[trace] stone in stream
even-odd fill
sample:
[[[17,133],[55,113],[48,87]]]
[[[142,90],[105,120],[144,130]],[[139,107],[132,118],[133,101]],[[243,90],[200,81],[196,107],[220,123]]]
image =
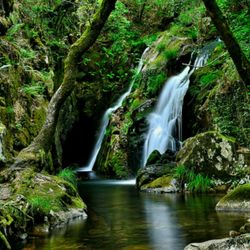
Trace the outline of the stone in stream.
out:
[[[211,240],[205,242],[199,243],[191,243],[184,248],[184,250],[246,250],[250,249],[250,233],[246,234],[244,234],[239,236],[221,239]]]
[[[216,206],[216,210],[223,211],[250,211],[250,183],[246,183],[248,184],[240,185],[226,195],[220,200]]]

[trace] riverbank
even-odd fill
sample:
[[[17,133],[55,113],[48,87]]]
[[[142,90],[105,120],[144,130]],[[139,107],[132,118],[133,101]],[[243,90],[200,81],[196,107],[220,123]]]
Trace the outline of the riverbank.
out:
[[[60,227],[66,224],[70,221],[76,218],[86,218],[86,206],[78,194],[76,187],[71,183],[58,176],[53,176],[46,173],[45,172],[39,173],[30,168],[20,169],[12,169],[10,168],[0,172],[0,230],[1,228],[0,241],[2,246],[0,249],[11,249],[13,241],[20,241],[25,239],[34,233],[47,233],[56,227]]]

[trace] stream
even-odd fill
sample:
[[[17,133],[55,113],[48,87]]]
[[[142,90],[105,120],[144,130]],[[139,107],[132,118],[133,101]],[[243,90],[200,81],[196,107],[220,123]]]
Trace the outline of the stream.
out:
[[[81,195],[88,206],[88,218],[84,220],[76,220],[66,227],[60,229],[56,229],[49,235],[42,237],[29,239],[25,244],[18,247],[15,249],[60,250],[68,249],[105,250],[181,250],[186,245],[191,242],[198,242],[216,238],[227,237],[230,230],[238,230],[248,217],[247,214],[217,213],[214,209],[215,205],[220,197],[213,195],[169,194],[138,193],[135,188],[134,181],[123,181],[105,180],[96,179],[78,183]]]

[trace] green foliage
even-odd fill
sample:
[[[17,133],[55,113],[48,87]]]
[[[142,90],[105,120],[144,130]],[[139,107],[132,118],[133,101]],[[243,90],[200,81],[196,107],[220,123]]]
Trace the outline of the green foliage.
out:
[[[34,212],[40,215],[45,215],[49,213],[53,208],[53,205],[50,197],[41,197],[37,196],[39,197],[33,197],[30,199],[30,203]]]
[[[204,176],[200,174],[194,175],[192,174],[189,178],[188,189],[193,192],[199,192],[203,193],[208,191],[211,186],[211,181],[208,176]]]
[[[182,179],[181,178],[185,177],[186,173],[186,171],[187,171],[185,166],[184,165],[180,165],[176,168],[175,172],[174,177],[178,179]]]
[[[166,46],[164,43],[159,43],[161,44],[158,44],[156,48],[159,53],[163,52],[164,50],[165,52]]]
[[[122,129],[121,130],[122,134],[127,135],[129,130],[129,129],[133,123],[133,121],[129,118],[127,118],[123,123]]]
[[[36,53],[32,50],[28,50],[28,49],[21,48],[20,51],[21,58],[22,57],[28,59],[34,59],[36,57]]]
[[[141,105],[141,100],[137,99],[134,99],[130,107],[132,109],[130,110],[135,110],[137,108]]]
[[[34,83],[35,84],[30,86],[28,85],[24,86],[22,89],[23,92],[27,94],[35,97],[43,94],[45,90],[45,88],[42,84],[36,83],[38,84]]]
[[[149,35],[144,36],[142,40],[144,44],[145,43],[148,47],[151,45],[152,45],[152,43],[156,41],[159,36],[158,33],[154,33]]]
[[[128,176],[128,170],[124,164],[124,153],[122,151],[118,151],[113,154],[112,155],[109,161],[109,164],[111,168],[115,174],[118,178],[127,178]]]
[[[166,60],[170,60],[177,57],[177,56],[179,49],[177,48],[169,48],[171,49],[166,49],[163,53],[163,55]]]
[[[8,30],[6,36],[9,41],[13,40],[14,39],[14,35],[19,32],[24,25],[23,23],[16,23],[12,25]]]
[[[14,113],[14,109],[13,106],[7,106],[6,109],[6,113],[9,114],[13,114]]]
[[[182,12],[178,18],[178,19],[183,26],[187,26],[191,25],[193,20],[191,19],[193,19],[193,15],[190,14],[194,14],[193,13],[186,11],[187,12]]]
[[[212,185],[211,179],[207,176],[203,176],[202,174],[198,173],[198,174],[193,171],[193,170],[188,169],[183,165],[181,165],[176,168],[174,176],[180,184],[180,186],[184,186],[184,183],[188,184],[187,185],[188,190],[192,192],[200,192],[202,193],[207,192]]]
[[[74,171],[70,168],[66,168],[62,170],[58,173],[58,175],[59,177],[70,183],[75,187],[77,186],[77,182],[76,175],[75,171]]]
[[[222,9],[223,13],[226,17],[231,29],[232,29],[234,35],[240,44],[244,52],[247,56],[249,59],[250,53],[249,39],[250,27],[249,25],[250,21],[250,16],[249,14],[250,4],[249,0],[238,1],[234,0],[219,0],[218,3],[220,8]]]
[[[167,77],[165,72],[162,72],[154,74],[148,76],[147,85],[147,95],[150,96],[154,96],[158,93],[165,81],[166,81]]]
[[[220,74],[219,76],[219,72],[218,70],[216,71],[209,72],[206,74],[202,75],[200,79],[200,83],[202,86],[206,86],[210,84],[215,83],[215,81],[219,78]]]

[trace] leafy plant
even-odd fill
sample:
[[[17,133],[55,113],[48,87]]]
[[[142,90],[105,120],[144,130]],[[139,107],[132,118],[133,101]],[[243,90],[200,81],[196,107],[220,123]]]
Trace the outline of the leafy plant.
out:
[[[165,73],[164,72],[160,72],[162,73],[154,74],[154,73],[148,77],[147,92],[149,96],[151,96],[157,94],[160,89],[165,81],[167,77]]]
[[[158,44],[156,48],[159,53],[163,52],[166,48],[166,44],[162,43]]]
[[[10,41],[12,41],[14,39],[14,35],[25,25],[22,23],[16,23],[18,24],[13,24],[8,30],[6,36],[6,38]]]
[[[32,207],[33,211],[35,211],[37,213],[42,215],[45,214],[49,213],[53,206],[52,207],[52,203],[50,199],[45,197],[34,197],[30,199],[30,203]]]
[[[184,189],[185,182],[187,185],[188,190],[192,191],[193,192],[199,192],[203,193],[208,191],[212,184],[211,179],[207,176],[203,176],[203,175],[199,173],[199,174],[196,173],[192,170],[187,169],[184,165],[181,165],[176,168],[174,176],[178,181],[182,189]]]
[[[174,48],[170,49],[168,49],[163,52],[164,57],[166,60],[170,60],[177,57],[178,49]]]
[[[34,59],[36,56],[35,52],[32,50],[30,50],[22,48],[20,50],[21,57],[28,59]]]
[[[206,86],[213,83],[217,80],[219,76],[218,71],[212,71],[214,72],[209,72],[206,74],[201,76],[200,80],[200,84],[203,86]]]
[[[22,88],[23,92],[30,95],[34,96],[38,96],[43,94],[45,89],[45,88],[46,87],[41,84],[35,84],[37,85],[33,85],[29,86],[27,85]]]
[[[58,173],[58,175],[59,177],[70,183],[75,187],[77,186],[76,174],[75,173],[71,168],[66,168],[62,170]]]
[[[209,176],[204,176],[200,174],[197,174],[197,175],[193,173],[192,176],[193,177],[189,179],[188,188],[190,191],[195,192],[201,192],[203,193],[208,191],[211,186],[211,180],[207,177]]]
[[[6,109],[6,113],[10,114],[14,113],[14,109],[13,106],[7,106]]]

